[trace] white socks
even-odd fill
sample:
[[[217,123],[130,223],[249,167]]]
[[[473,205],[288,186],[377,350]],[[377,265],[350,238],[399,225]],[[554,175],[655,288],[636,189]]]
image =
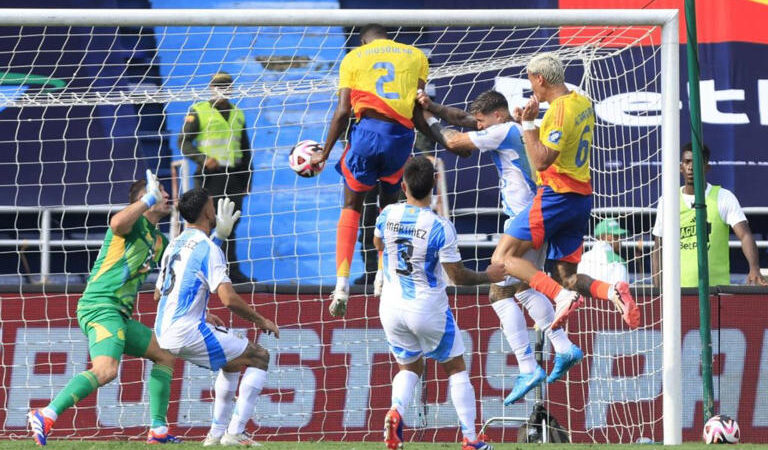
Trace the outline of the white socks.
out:
[[[53,420],[54,421],[56,421],[58,417],[57,413],[51,408],[49,407],[45,407],[42,411],[43,416],[44,416]]]
[[[409,406],[414,393],[415,387],[419,380],[419,376],[415,373],[407,370],[400,370],[395,376],[392,381],[392,392],[391,403],[392,407],[396,408],[402,418],[405,413],[405,409]]]
[[[513,298],[509,298],[496,301],[491,304],[493,308],[496,312],[501,322],[503,332],[510,346],[514,352],[517,358],[520,373],[532,373],[535,369],[537,365],[534,353],[531,348],[528,331],[523,313]]]
[[[241,381],[234,413],[227,429],[227,433],[235,435],[243,432],[254,411],[255,405],[266,379],[267,371],[253,367],[247,368]]]
[[[240,372],[227,372],[220,370],[214,385],[215,398],[214,396],[213,418],[210,433],[218,438],[226,432],[228,422],[229,423],[234,405],[234,399]]]
[[[545,334],[552,344],[556,353],[564,353],[568,351],[573,344],[568,338],[563,329],[551,330],[549,327],[554,318],[554,309],[549,299],[539,292],[530,288],[514,295],[526,309],[531,317],[534,321],[539,329],[546,330]]]
[[[471,441],[475,441],[477,437],[475,429],[476,411],[476,403],[475,392],[466,370],[449,376],[451,399],[458,416],[463,436]]]

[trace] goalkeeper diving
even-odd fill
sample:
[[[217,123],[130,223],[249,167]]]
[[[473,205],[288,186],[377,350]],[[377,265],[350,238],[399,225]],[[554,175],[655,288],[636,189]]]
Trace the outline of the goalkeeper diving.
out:
[[[92,365],[90,369],[75,375],[46,407],[31,411],[27,418],[36,444],[44,446],[57,418],[68,409],[117,377],[120,360],[123,354],[153,360],[148,389],[152,424],[146,441],[151,444],[181,442],[168,432],[167,414],[175,356],[159,347],[158,342],[151,329],[132,318],[137,293],[150,271],[156,267],[169,241],[157,227],[158,222],[170,213],[171,207],[168,202],[168,195],[151,170],[146,170],[146,179],[133,182],[129,192],[130,205],[112,217],[100,251],[87,282],[83,296],[78,300],[76,312],[79,326],[87,337]]]

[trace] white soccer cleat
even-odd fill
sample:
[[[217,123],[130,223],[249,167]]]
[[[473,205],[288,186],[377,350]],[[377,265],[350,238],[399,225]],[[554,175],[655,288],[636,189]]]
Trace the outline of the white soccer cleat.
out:
[[[261,444],[253,440],[247,436],[243,433],[237,434],[233,434],[225,433],[220,440],[220,445],[225,446],[236,446],[257,447],[261,447]]]
[[[206,436],[205,440],[203,441],[203,445],[204,447],[220,445],[223,435],[219,435],[217,436],[209,432]]]
[[[346,313],[349,293],[343,290],[337,289],[333,291],[330,297],[332,301],[329,307],[329,311],[332,317],[344,317]]]
[[[382,293],[383,287],[383,274],[381,270],[377,270],[374,281],[374,290],[373,295],[377,297],[380,297]]]
[[[551,329],[557,329],[563,326],[568,319],[569,314],[574,311],[583,304],[583,297],[574,291],[565,292],[565,289],[560,293],[566,294],[556,303],[555,314],[553,321],[550,325]]]

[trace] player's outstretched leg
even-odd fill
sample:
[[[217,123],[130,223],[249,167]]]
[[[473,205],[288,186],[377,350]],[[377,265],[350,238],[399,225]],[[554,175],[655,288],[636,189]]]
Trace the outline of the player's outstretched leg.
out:
[[[544,330],[547,337],[552,344],[556,353],[554,367],[547,379],[547,383],[551,383],[562,377],[568,370],[583,359],[583,353],[579,347],[572,343],[566,334],[563,329],[552,329],[550,326],[554,318],[554,310],[550,301],[542,294],[530,288],[514,294],[516,298],[526,309],[538,328]]]
[[[219,445],[222,438],[226,431],[232,416],[232,412],[235,405],[234,400],[240,375],[240,371],[232,372],[220,370],[214,385],[214,395],[213,418],[211,427],[202,445],[207,446]]]
[[[57,395],[48,406],[42,409],[31,411],[28,415],[28,421],[34,441],[41,446],[45,446],[52,427],[59,415],[79,401],[97,390],[99,386],[113,380],[117,373],[118,362],[111,357],[99,356],[93,359],[93,368],[88,371],[81,372],[71,379],[68,383]]]
[[[580,291],[584,295],[588,295],[593,298],[611,301],[622,315],[622,318],[630,328],[637,328],[640,324],[640,312],[631,293],[628,283],[624,282],[619,282],[612,284],[600,280],[596,280],[584,274],[577,274],[571,278],[574,288]]]

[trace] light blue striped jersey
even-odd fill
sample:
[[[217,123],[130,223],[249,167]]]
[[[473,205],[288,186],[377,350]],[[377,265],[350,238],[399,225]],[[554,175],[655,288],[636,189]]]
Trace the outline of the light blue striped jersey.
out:
[[[399,203],[385,207],[377,218],[374,234],[384,242],[383,261],[384,283],[381,300],[402,303],[404,308],[419,310],[429,309],[443,312],[448,305],[441,263],[461,262],[461,258],[458,248],[455,228],[452,223],[434,213],[431,209]]]
[[[510,218],[514,217],[531,202],[535,194],[536,186],[531,168],[526,154],[522,136],[522,128],[516,122],[507,122],[493,125],[483,130],[466,133],[474,145],[482,152],[490,152],[493,162],[497,169],[500,179],[499,183],[504,211]]]
[[[161,294],[154,329],[157,338],[161,348],[168,349],[177,349],[191,344],[199,340],[198,326],[205,323],[206,311],[210,293],[215,291],[221,283],[229,282],[226,260],[221,249],[211,241],[209,237],[199,229],[187,228],[184,232],[170,242],[163,255],[160,272],[156,285]]]

